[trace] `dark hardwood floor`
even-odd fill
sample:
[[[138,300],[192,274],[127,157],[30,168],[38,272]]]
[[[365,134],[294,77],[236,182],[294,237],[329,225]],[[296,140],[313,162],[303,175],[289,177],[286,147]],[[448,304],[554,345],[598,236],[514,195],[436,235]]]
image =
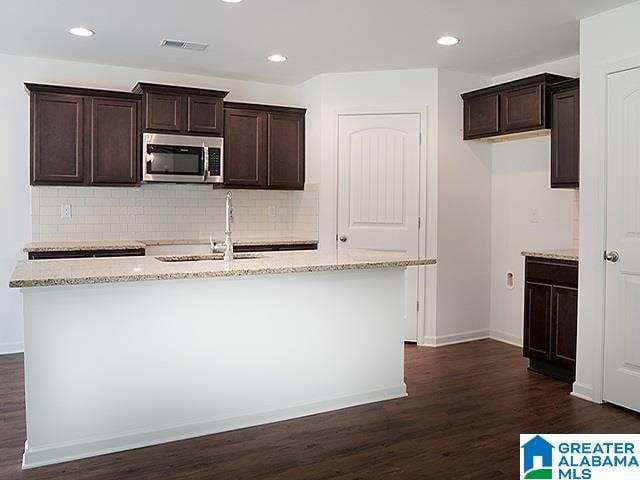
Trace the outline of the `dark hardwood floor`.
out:
[[[153,480],[320,479],[443,479],[518,478],[520,433],[640,433],[640,415],[611,406],[599,406],[571,397],[569,385],[529,372],[519,349],[488,340],[436,349],[406,346],[406,377],[410,397],[263,426],[26,471],[19,470],[25,435],[23,388],[21,355],[0,357],[0,479],[130,480],[135,479]]]

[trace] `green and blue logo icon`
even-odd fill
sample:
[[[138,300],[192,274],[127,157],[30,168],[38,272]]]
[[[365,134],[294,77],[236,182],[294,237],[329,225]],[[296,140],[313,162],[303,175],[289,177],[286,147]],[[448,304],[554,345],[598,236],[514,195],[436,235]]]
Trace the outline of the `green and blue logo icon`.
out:
[[[521,434],[520,439],[520,480],[526,480],[640,480],[640,434]]]
[[[540,435],[536,435],[521,446],[522,467],[521,478],[526,480],[533,479],[553,480],[553,455],[554,445],[549,442]]]

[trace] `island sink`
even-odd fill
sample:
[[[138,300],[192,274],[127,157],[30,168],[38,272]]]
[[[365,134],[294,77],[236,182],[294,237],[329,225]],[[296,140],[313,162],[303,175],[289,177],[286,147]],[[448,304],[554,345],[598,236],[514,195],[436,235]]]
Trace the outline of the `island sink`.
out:
[[[226,261],[224,255],[225,254],[204,254],[200,255],[196,254],[197,255],[177,255],[155,256],[155,259],[161,262],[173,263],[182,262],[214,261]],[[250,254],[234,254],[233,260],[249,260],[262,258],[262,255]]]

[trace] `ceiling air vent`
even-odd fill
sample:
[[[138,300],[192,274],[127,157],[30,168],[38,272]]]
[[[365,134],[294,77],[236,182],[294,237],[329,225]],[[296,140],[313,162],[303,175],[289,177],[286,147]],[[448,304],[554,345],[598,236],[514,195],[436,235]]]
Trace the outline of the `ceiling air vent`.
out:
[[[163,39],[160,45],[164,47],[176,48],[181,49],[197,51],[204,51],[208,46],[208,44],[204,43],[186,41],[167,39]]]

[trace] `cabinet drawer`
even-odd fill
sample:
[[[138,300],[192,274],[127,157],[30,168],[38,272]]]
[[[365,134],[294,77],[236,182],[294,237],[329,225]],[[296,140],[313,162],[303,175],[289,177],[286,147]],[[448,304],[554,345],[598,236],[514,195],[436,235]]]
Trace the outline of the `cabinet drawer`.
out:
[[[526,257],[525,276],[527,281],[531,280],[555,285],[557,284],[570,286],[574,287],[578,287],[578,266],[577,262],[558,260],[554,260],[532,257]]]

